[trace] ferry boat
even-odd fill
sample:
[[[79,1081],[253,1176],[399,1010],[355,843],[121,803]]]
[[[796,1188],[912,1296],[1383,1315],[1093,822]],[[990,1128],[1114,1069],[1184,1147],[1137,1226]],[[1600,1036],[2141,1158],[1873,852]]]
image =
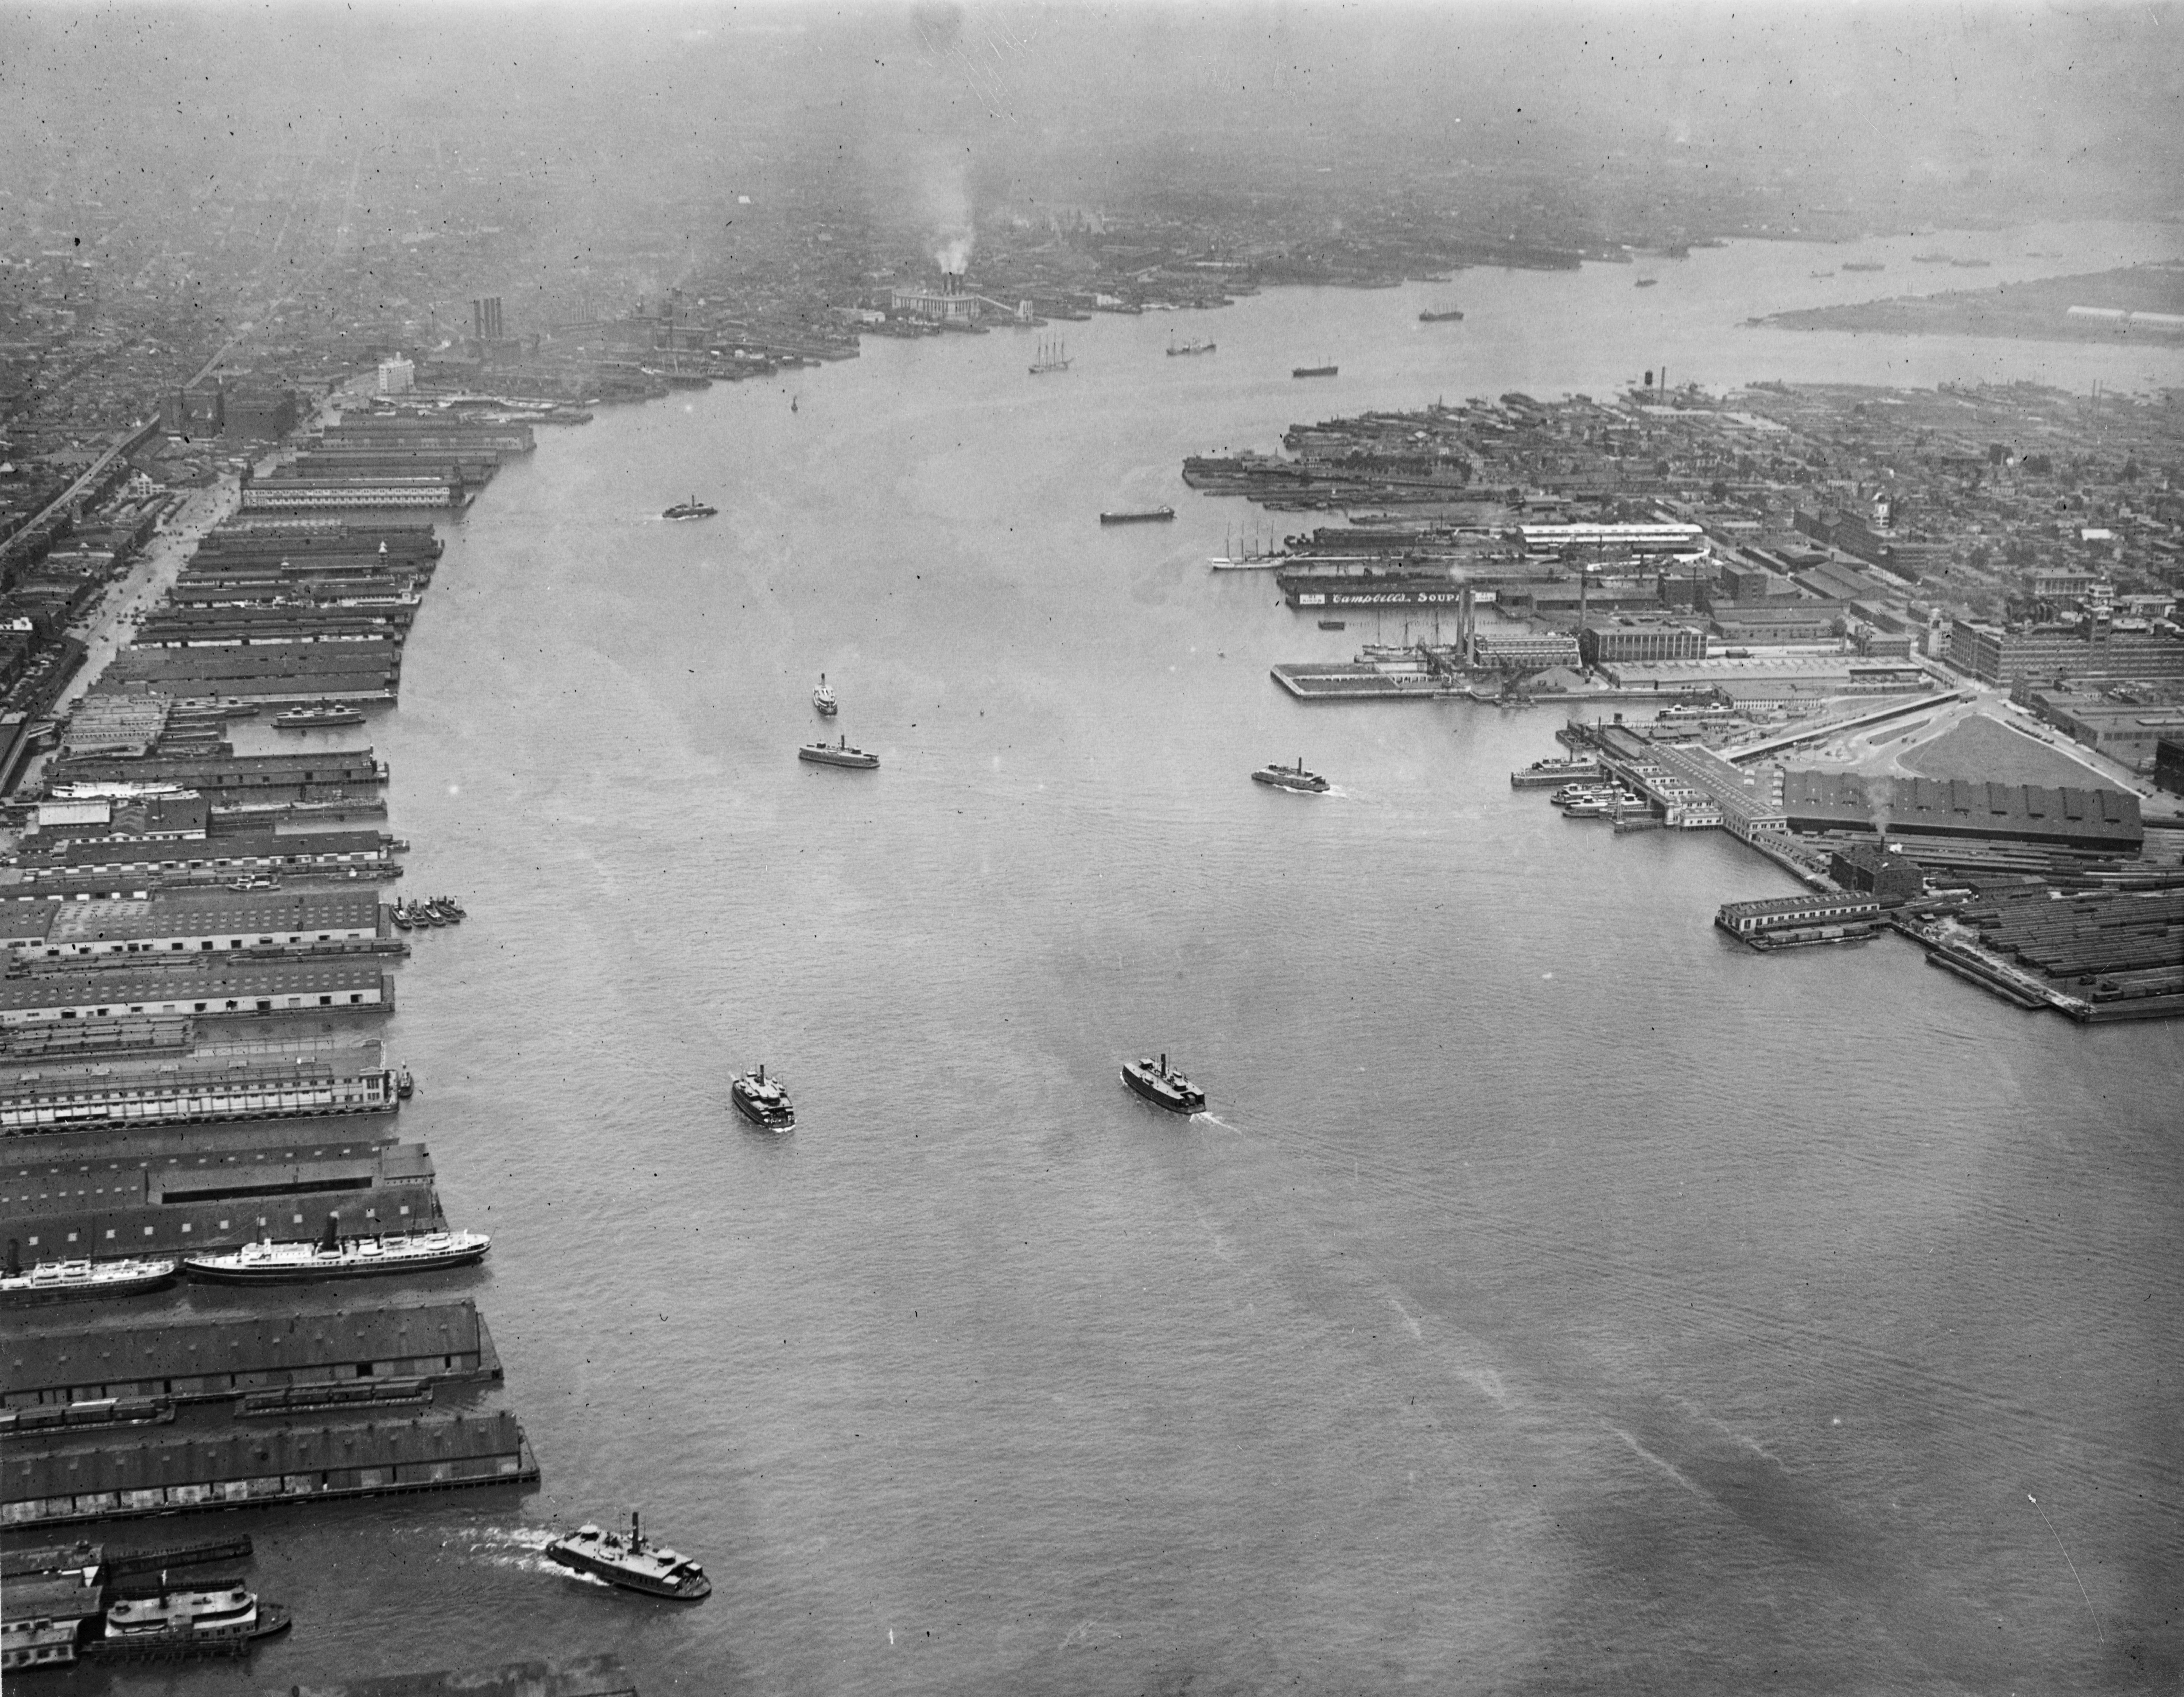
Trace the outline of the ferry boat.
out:
[[[287,1630],[292,1621],[283,1606],[263,1602],[239,1581],[207,1587],[164,1589],[151,1596],[119,1598],[109,1604],[99,1627],[83,1646],[86,1656],[120,1660],[164,1660],[244,1655],[254,1641]]]
[[[838,711],[838,704],[836,696],[827,682],[825,673],[821,673],[817,685],[813,693],[813,705],[821,716],[833,717]]]
[[[1418,315],[1419,321],[1427,323],[1447,321],[1461,321],[1465,315],[1461,310],[1448,309],[1440,310],[1422,310]]]
[[[671,521],[693,520],[716,516],[717,510],[715,506],[698,501],[694,496],[687,501],[676,504],[663,511],[662,518]]]
[[[330,706],[293,708],[276,716],[272,723],[276,729],[305,729],[354,725],[365,723],[365,715],[359,707],[346,704],[333,704]]]
[[[1216,343],[1211,341],[1192,341],[1179,345],[1171,343],[1165,353],[1171,357],[1213,354],[1216,350]]]
[[[712,1584],[696,1561],[644,1539],[639,1516],[632,1510],[630,1532],[626,1536],[588,1523],[546,1545],[544,1553],[549,1560],[617,1586],[671,1599],[697,1601],[710,1594]]]
[[[844,736],[835,745],[827,745],[822,741],[800,746],[797,757],[808,762],[859,769],[875,769],[881,764],[878,755],[849,746]]]
[[[767,1080],[762,1063],[755,1071],[737,1076],[731,1083],[732,1101],[738,1113],[761,1129],[783,1132],[794,1127],[794,1106],[784,1087],[777,1080]]]
[[[1141,511],[1100,511],[1098,521],[1104,526],[1173,521],[1175,516],[1174,508],[1164,505],[1156,509]]]
[[[1293,367],[1292,377],[1296,379],[1325,377],[1334,377],[1339,374],[1339,366],[1334,364]]]
[[[435,1271],[474,1264],[486,1257],[491,1240],[486,1233],[443,1229],[401,1234],[344,1237],[339,1234],[337,1216],[330,1215],[324,1232],[316,1242],[259,1242],[245,1244],[235,1250],[183,1258],[182,1269],[190,1277],[216,1282],[258,1284]]]
[[[39,1262],[25,1270],[20,1264],[14,1240],[9,1241],[6,1272],[0,1275],[0,1300],[10,1304],[29,1302],[128,1297],[149,1292],[172,1283],[176,1275],[178,1264],[171,1259],[122,1259],[109,1261],[79,1259]]]
[[[1542,759],[1509,775],[1512,788],[1535,788],[1562,784],[1573,780],[1596,779],[1602,776],[1602,769],[1596,760],[1587,756],[1574,756]]]
[[[1039,375],[1066,371],[1070,368],[1071,361],[1066,352],[1066,344],[1059,339],[1051,343],[1041,342],[1038,346],[1035,360],[1029,366],[1030,374]]]
[[[1122,1082],[1139,1096],[1167,1111],[1187,1115],[1204,1110],[1206,1103],[1206,1095],[1180,1073],[1171,1071],[1164,1052],[1156,1061],[1146,1057],[1134,1063],[1126,1062],[1121,1070]]]
[[[1318,774],[1309,772],[1303,767],[1301,756],[1294,768],[1274,763],[1255,771],[1251,775],[1253,782],[1292,790],[1312,793],[1323,793],[1331,787],[1329,780]]]

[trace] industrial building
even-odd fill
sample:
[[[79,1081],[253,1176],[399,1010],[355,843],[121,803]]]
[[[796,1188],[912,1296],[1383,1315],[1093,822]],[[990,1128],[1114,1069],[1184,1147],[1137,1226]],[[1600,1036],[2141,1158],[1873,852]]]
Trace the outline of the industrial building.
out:
[[[1588,617],[1577,633],[1584,662],[1591,667],[1612,662],[1653,662],[1704,659],[1708,652],[1708,635],[1702,625],[1693,620],[1618,614],[1603,617]]]
[[[226,891],[162,893],[145,901],[106,900],[58,903],[50,916],[43,946],[29,951],[47,958],[90,955],[270,947],[374,939],[380,935],[381,907],[376,890],[343,890],[332,892],[237,894]]]
[[[1717,913],[1715,924],[1744,941],[1776,945],[1840,941],[1852,935],[1869,934],[1881,912],[1881,904],[1871,896],[1808,892],[1794,896],[1726,903]]]
[[[1892,908],[1919,896],[1925,890],[1925,873],[1917,862],[1876,843],[1852,843],[1830,853],[1830,877],[1845,890],[1873,896],[1883,908]]]
[[[1790,829],[1811,833],[1841,831],[2022,842],[2096,852],[2138,852],[2144,834],[2137,795],[2101,788],[2081,789],[1919,778],[1865,779],[1856,775],[1794,769],[1785,773],[1782,806]]]
[[[56,973],[0,980],[0,1026],[149,1014],[229,1017],[338,1008],[349,1011],[391,1012],[394,996],[392,979],[372,960],[329,960],[259,964],[216,956],[200,970],[93,970]]]
[[[1952,623],[1947,654],[1948,663],[1982,682],[1999,684],[2037,684],[2064,678],[2096,682],[2184,678],[2184,639],[2148,625],[2142,628],[2090,617],[2069,622],[2003,628],[1959,617]]]

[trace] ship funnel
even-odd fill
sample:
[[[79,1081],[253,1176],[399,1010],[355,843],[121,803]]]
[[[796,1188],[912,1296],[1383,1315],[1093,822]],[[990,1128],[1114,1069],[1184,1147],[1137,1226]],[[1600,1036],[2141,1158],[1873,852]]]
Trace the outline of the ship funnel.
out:
[[[632,1548],[642,1548],[643,1541],[641,1531],[641,1521],[638,1511],[632,1510]]]
[[[11,1236],[8,1242],[5,1271],[7,1276],[14,1277],[21,1275],[21,1268],[18,1241]]]
[[[1164,1077],[1168,1071],[1166,1052],[1162,1052],[1160,1057],[1161,1072]]]
[[[332,1251],[339,1249],[339,1217],[337,1214],[331,1213],[327,1215],[325,1227],[317,1247],[322,1250]]]

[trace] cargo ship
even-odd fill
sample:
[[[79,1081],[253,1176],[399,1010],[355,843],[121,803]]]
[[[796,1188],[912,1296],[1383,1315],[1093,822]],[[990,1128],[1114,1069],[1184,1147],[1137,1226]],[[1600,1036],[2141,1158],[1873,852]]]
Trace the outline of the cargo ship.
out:
[[[807,762],[858,769],[875,769],[881,764],[878,755],[848,745],[844,736],[835,745],[827,745],[822,741],[800,746],[797,757]]]
[[[813,706],[822,717],[833,717],[838,711],[838,704],[834,694],[827,682],[825,673],[821,673],[817,685],[813,693]]]
[[[777,1080],[768,1080],[762,1063],[755,1071],[737,1076],[731,1083],[731,1097],[737,1111],[747,1119],[766,1130],[783,1132],[794,1127],[794,1106],[784,1087]]]
[[[1100,523],[1104,526],[1173,521],[1176,513],[1172,506],[1163,505],[1155,510],[1103,511],[1099,516]]]
[[[338,1215],[329,1215],[325,1231],[316,1242],[260,1242],[245,1244],[236,1250],[183,1258],[182,1269],[189,1277],[216,1282],[258,1284],[435,1271],[475,1264],[486,1256],[491,1242],[488,1234],[445,1229],[394,1235],[344,1237],[339,1232]]]
[[[1339,366],[1334,364],[1293,367],[1292,377],[1298,379],[1323,377],[1334,377],[1339,374]]]
[[[1461,310],[1447,309],[1448,310],[1421,311],[1418,315],[1419,321],[1428,323],[1462,321],[1464,315]]]
[[[177,1264],[172,1259],[121,1259],[96,1262],[86,1259],[38,1262],[26,1270],[20,1266],[15,1240],[9,1240],[7,1270],[0,1277],[0,1301],[9,1304],[83,1298],[120,1298],[146,1293],[170,1285],[177,1274]]]
[[[689,500],[671,505],[662,512],[661,518],[671,521],[693,520],[716,516],[717,510],[715,506],[698,501],[694,495]]]
[[[616,1586],[677,1600],[699,1601],[711,1594],[712,1585],[699,1564],[671,1549],[649,1543],[642,1535],[640,1516],[632,1510],[631,1530],[627,1536],[588,1523],[574,1532],[550,1541],[543,1553],[553,1562]]]
[[[336,704],[324,706],[294,708],[276,715],[272,723],[276,729],[305,729],[363,724],[366,717],[361,710],[353,705]]]
[[[1170,1112],[1188,1115],[1205,1109],[1206,1097],[1179,1073],[1171,1071],[1164,1052],[1156,1060],[1147,1057],[1134,1063],[1126,1062],[1121,1070],[1122,1081],[1140,1097]]]
[[[1301,756],[1294,768],[1274,763],[1255,771],[1251,775],[1252,780],[1262,784],[1306,793],[1324,793],[1331,787],[1329,780],[1318,774],[1309,772],[1303,767]]]

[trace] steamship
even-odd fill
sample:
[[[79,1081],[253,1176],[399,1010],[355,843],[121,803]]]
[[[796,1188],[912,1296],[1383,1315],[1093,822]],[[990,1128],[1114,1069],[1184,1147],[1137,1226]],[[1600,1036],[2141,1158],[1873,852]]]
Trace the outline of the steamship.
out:
[[[1185,1076],[1169,1069],[1165,1052],[1156,1060],[1146,1057],[1135,1063],[1125,1063],[1121,1072],[1122,1081],[1136,1094],[1167,1111],[1187,1115],[1204,1110],[1206,1102],[1205,1093],[1193,1086]]]
[[[673,1550],[649,1543],[643,1538],[639,1516],[633,1510],[627,1535],[588,1524],[548,1543],[543,1552],[549,1560],[614,1585],[677,1600],[700,1600],[711,1594],[712,1584],[699,1564]]]

